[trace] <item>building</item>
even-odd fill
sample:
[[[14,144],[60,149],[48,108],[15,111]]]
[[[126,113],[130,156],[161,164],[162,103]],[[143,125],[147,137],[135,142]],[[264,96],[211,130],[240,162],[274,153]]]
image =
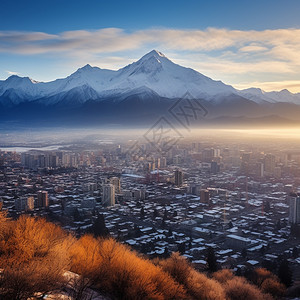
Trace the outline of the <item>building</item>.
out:
[[[210,171],[212,174],[216,174],[220,172],[220,165],[216,162],[211,162],[211,167]]]
[[[81,201],[81,208],[88,209],[94,209],[96,205],[96,199],[93,197],[87,197],[82,200]]]
[[[49,206],[48,193],[47,191],[39,191],[38,190],[37,195],[36,207],[43,208],[41,207],[45,208]]]
[[[176,170],[175,173],[175,185],[178,186],[182,186],[183,182],[183,175],[182,171],[178,170]]]
[[[289,219],[290,223],[295,224],[299,224],[300,222],[300,194],[294,193],[290,193],[289,198]]]
[[[162,157],[161,159],[160,157],[160,168],[166,168],[167,164],[167,160],[166,157]]]
[[[120,178],[118,177],[111,177],[110,180],[110,184],[112,184],[113,185],[115,189],[115,193],[118,194],[120,194],[121,190]]]
[[[29,198],[23,197],[15,200],[15,209],[18,211],[30,211],[34,209],[34,198],[32,197],[27,197]]]
[[[214,149],[212,148],[210,149],[204,149],[202,152],[202,161],[205,162],[211,162],[214,157]]]
[[[103,187],[102,204],[105,206],[114,206],[115,204],[115,190],[114,185],[110,184],[104,184]]]
[[[97,183],[89,183],[86,185],[86,189],[89,193],[93,194],[96,190],[97,192],[98,188]]]
[[[230,247],[240,249],[247,248],[251,245],[253,245],[257,244],[257,242],[245,237],[240,236],[233,234],[228,234],[226,238],[226,244]]]
[[[190,194],[199,196],[200,195],[201,185],[202,184],[198,184],[195,183],[191,184],[188,186],[187,192]]]
[[[275,156],[271,154],[267,154],[265,157],[265,162],[264,160],[265,166],[264,164],[265,169],[265,173],[266,172],[269,174],[273,174],[274,172],[275,167],[276,165]]]
[[[264,177],[264,164],[265,163],[260,162],[256,163],[255,168],[255,175],[258,177],[262,177],[260,178]]]
[[[210,204],[210,194],[208,190],[206,189],[202,189],[200,192],[200,200],[201,202],[206,204]]]

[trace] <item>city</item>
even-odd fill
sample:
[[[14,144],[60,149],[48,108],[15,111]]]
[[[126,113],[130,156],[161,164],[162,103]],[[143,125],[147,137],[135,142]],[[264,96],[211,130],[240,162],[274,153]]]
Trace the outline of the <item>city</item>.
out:
[[[173,252],[178,251],[190,261],[196,269],[207,270],[207,248],[213,248],[219,267],[232,269],[239,274],[252,267],[264,267],[276,273],[281,260],[286,259],[293,273],[293,281],[300,280],[299,266],[300,262],[299,245],[300,199],[300,149],[296,142],[287,144],[285,140],[267,139],[264,143],[245,138],[220,136],[214,138],[203,136],[198,141],[186,139],[177,143],[165,152],[159,151],[150,144],[141,144],[137,147],[132,147],[132,142],[82,145],[75,144],[63,146],[57,150],[31,150],[20,153],[6,150],[0,153],[0,178],[1,192],[0,197],[3,208],[8,211],[10,217],[16,218],[21,214],[40,216],[60,225],[68,231],[73,232],[79,237],[86,233],[92,233],[101,236],[110,236],[151,258],[160,257],[167,257]]]
[[[300,1],[290,0],[254,1],[218,0],[159,1],[31,0],[1,0],[0,6],[0,300],[284,300],[300,300]]]

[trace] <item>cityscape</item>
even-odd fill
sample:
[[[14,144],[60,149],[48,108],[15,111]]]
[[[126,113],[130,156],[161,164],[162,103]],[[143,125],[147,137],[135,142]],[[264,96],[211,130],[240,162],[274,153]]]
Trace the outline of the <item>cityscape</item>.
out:
[[[262,142],[236,136],[231,138],[218,135],[214,138],[203,136],[198,139],[180,141],[166,152],[160,152],[150,144],[140,144],[137,152],[131,141],[118,144],[113,142],[85,145],[76,144],[63,146],[59,149],[50,151],[38,150],[31,150],[20,153],[7,150],[1,152],[1,199],[3,208],[14,218],[21,214],[44,217],[61,226],[68,231],[75,232],[78,237],[96,230],[99,235],[110,235],[117,240],[150,257],[168,257],[170,253],[178,251],[184,256],[199,270],[205,270],[207,266],[206,253],[210,246],[215,252],[219,267],[233,269],[241,274],[249,267],[266,267],[276,272],[279,262],[286,258],[293,273],[294,280],[298,280],[300,259],[299,248],[300,200],[299,194],[300,176],[300,149],[298,143],[287,147],[285,139],[277,140],[271,137]]]
[[[300,300],[300,117],[300,1],[291,0],[253,1],[219,0],[153,1],[43,0],[1,0],[0,8],[0,300]]]

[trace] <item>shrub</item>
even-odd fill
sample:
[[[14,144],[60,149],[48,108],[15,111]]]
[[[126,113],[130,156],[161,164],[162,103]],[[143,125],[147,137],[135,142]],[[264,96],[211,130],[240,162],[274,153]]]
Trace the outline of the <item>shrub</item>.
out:
[[[234,278],[234,275],[231,270],[227,269],[222,269],[224,270],[220,270],[214,273],[213,274],[213,278],[219,282],[223,284],[224,283],[228,281],[229,280]]]
[[[61,228],[42,219],[38,219],[22,216],[16,221],[7,220],[5,226],[6,226],[5,233],[1,235],[1,244],[0,265],[3,270],[0,280],[0,294],[3,299],[26,299],[33,296],[38,292],[43,294],[62,286],[64,283],[63,271],[69,268],[69,254],[68,256],[69,247],[73,240],[73,238],[65,233]]]
[[[185,258],[181,256],[177,253],[173,253],[169,259],[165,260],[160,263],[163,269],[169,273],[175,280],[184,286],[188,294],[194,299],[207,299],[205,300],[225,299],[225,294],[223,289],[221,285],[217,281],[210,279],[206,276],[198,272],[191,267]]]
[[[226,294],[227,297],[232,300],[241,300],[239,299],[248,300],[263,300],[272,299],[272,297],[262,293],[258,288],[251,284],[247,283],[245,279],[240,277],[235,277],[232,279],[227,281],[224,285],[225,290]]]
[[[271,278],[268,278],[264,280],[261,286],[261,289],[263,292],[271,294],[274,297],[278,297],[278,298],[282,297],[285,293],[286,289],[285,286],[278,281]]]

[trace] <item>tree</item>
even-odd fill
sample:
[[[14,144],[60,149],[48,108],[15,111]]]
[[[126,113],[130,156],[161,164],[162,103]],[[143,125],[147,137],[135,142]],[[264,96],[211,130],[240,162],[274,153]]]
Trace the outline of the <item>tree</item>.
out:
[[[142,207],[140,211],[140,218],[143,219],[144,219],[145,215],[144,207]]]
[[[215,280],[209,278],[205,275],[200,273],[193,269],[185,257],[180,256],[179,253],[173,253],[169,259],[163,260],[159,262],[163,270],[168,272],[178,283],[184,287],[188,294],[184,299],[195,299],[218,300],[222,300],[226,299],[223,289],[220,283]],[[168,299],[173,299],[169,297]]]
[[[241,254],[242,257],[245,258],[247,257],[247,252],[246,248],[243,248]]]
[[[136,238],[141,236],[142,234],[142,233],[138,225],[136,224],[134,224],[134,237]]]
[[[159,214],[156,208],[155,207],[153,214],[153,219],[156,219],[159,215]]]
[[[235,300],[241,300],[239,299],[248,300],[262,300],[271,299],[273,298],[269,297],[261,292],[257,287],[253,285],[248,283],[245,278],[239,277],[234,277],[234,278],[227,281],[224,285],[225,290],[226,294],[226,299]]]
[[[217,262],[214,250],[212,247],[208,247],[207,252],[207,257],[206,262],[207,260],[208,270],[211,272],[216,272],[218,269]]]
[[[281,224],[280,219],[279,219],[276,224],[276,229],[279,230],[281,229]]]
[[[64,281],[63,272],[69,268],[69,250],[71,245],[74,241],[72,237],[67,235],[62,229],[55,225],[47,222],[43,219],[31,218],[26,216],[22,216],[16,221],[9,220],[6,225],[9,225],[9,230],[6,230],[5,226],[1,226],[1,230],[0,241],[1,248],[0,251],[0,263],[3,270],[0,277],[0,299],[23,299],[32,298],[37,293],[44,295],[63,285]]]
[[[179,244],[178,245],[178,250],[181,255],[183,255],[185,252],[185,243],[181,243]]]
[[[292,272],[290,268],[287,260],[285,259],[283,259],[280,264],[279,267],[278,274],[278,278],[279,276],[280,281],[288,287],[292,284]]]
[[[91,230],[94,236],[97,237],[105,237],[109,236],[109,231],[106,226],[105,224],[105,220],[103,214],[98,214],[98,216],[93,225],[91,228]]]
[[[293,258],[297,258],[299,255],[299,251],[297,247],[295,246],[293,249],[292,254]]]
[[[75,208],[73,215],[74,221],[77,222],[82,220],[81,216],[79,212],[78,208]]]
[[[168,218],[168,214],[166,209],[165,208],[164,213],[163,219],[165,222]]]
[[[263,245],[260,250],[261,255],[264,255],[265,254],[265,250],[266,250],[264,245]]]
[[[297,224],[291,224],[291,228],[290,233],[291,235],[296,237],[300,237],[300,226]]]
[[[169,252],[168,247],[165,247],[163,255],[164,259],[165,258],[169,257]]]

